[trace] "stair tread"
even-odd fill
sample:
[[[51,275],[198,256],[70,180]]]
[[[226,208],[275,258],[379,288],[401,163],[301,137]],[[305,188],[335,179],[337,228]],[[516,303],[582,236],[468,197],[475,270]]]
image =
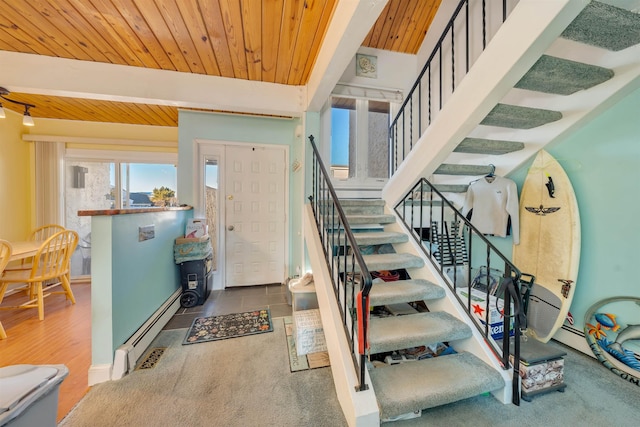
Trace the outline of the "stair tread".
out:
[[[640,43],[640,32],[636,29],[640,28],[640,14],[600,2],[593,1],[588,4],[560,36],[564,38],[614,51],[619,51]],[[597,31],[606,27],[607,31]]]
[[[500,373],[483,362],[471,353],[464,352],[390,366],[376,368],[369,371],[372,383],[381,411],[381,418],[392,417],[422,409],[426,409],[454,402],[505,387],[505,383]]]
[[[466,192],[468,188],[468,184],[435,184],[434,187],[436,189],[440,192],[462,193]]]
[[[370,295],[370,305],[374,306],[424,300],[431,300],[444,298],[445,292],[443,288],[429,281],[421,279],[413,279],[409,280],[403,280],[373,284]]]
[[[357,232],[353,233],[358,245],[374,245],[390,243],[402,243],[408,241],[408,236],[404,233],[380,231],[373,231],[371,232]],[[345,236],[343,232],[338,239],[338,244],[343,245],[345,241]]]
[[[473,154],[481,154],[500,155],[522,150],[524,147],[524,143],[520,142],[512,141],[466,137],[454,150],[454,152]]]
[[[356,215],[347,214],[347,220],[349,224],[387,224],[395,222],[395,216],[390,214],[354,214]]]
[[[340,199],[340,204],[343,206],[385,206],[385,201],[381,199]]]
[[[551,94],[565,95],[569,95],[579,91],[588,89],[604,82],[612,78],[614,74],[613,70],[598,66],[556,57],[548,55],[542,55],[520,80],[515,86],[516,88]]]
[[[379,254],[363,255],[363,258],[367,266],[370,271],[393,270],[401,268],[419,268],[425,265],[422,258],[411,254],[403,253],[390,253],[388,254]]]
[[[370,321],[369,333],[370,349],[372,354],[409,348],[424,345],[469,338],[472,334],[470,327],[465,323],[447,312],[425,312],[416,314],[400,316],[393,316],[381,318],[371,316]]]
[[[561,119],[563,114],[557,111],[498,103],[493,109],[482,121],[481,125],[493,126],[514,129],[532,129]]]
[[[491,172],[494,169],[490,166],[484,165],[462,164],[450,164],[442,163],[434,172],[434,174],[445,175],[451,175],[461,176],[471,175],[469,176],[485,175]]]
[[[343,211],[347,216],[352,215],[379,215],[384,213],[385,200],[380,199],[340,199],[339,201]],[[320,200],[319,204],[319,208],[321,212],[329,211],[330,215],[334,211],[335,205],[334,201],[329,200]]]
[[[363,255],[363,259],[369,271],[393,270],[403,268],[419,268],[425,265],[422,258],[411,254],[401,253],[390,253],[388,254],[379,254]],[[344,261],[341,261],[339,267],[340,271],[351,271],[352,257],[348,256],[346,266],[345,268]],[[357,264],[354,268],[354,272],[361,272]],[[337,257],[336,262],[339,260]]]

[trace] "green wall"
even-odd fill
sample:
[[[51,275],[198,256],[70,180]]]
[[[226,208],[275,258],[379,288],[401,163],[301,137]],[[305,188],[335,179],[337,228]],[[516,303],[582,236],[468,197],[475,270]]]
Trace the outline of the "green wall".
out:
[[[636,223],[640,206],[638,186],[640,182],[640,90],[637,90],[560,143],[545,149],[556,158],[565,170],[574,187],[580,211],[582,244],[579,273],[573,302],[570,310],[575,320],[574,328],[583,330],[585,313],[591,305],[605,298],[615,296],[627,296],[640,297],[639,273],[635,268],[640,266],[640,225]],[[520,191],[531,161],[511,175]]]
[[[175,263],[173,255],[174,239],[183,235],[187,219],[193,216],[193,210],[175,210],[170,211],[98,216],[92,217],[92,335],[92,365],[111,364],[117,348],[128,340],[167,299],[180,287],[179,267]],[[139,227],[154,225],[155,238],[139,242]]]
[[[289,276],[294,276],[297,266],[302,266],[303,258],[302,229],[301,214],[304,201],[304,168],[296,173],[292,171],[292,164],[296,159],[304,164],[304,133],[296,137],[296,127],[302,123],[300,119],[277,118],[222,114],[216,114],[188,111],[179,111],[178,175],[178,195],[180,202],[192,205],[196,199],[196,190],[194,180],[194,167],[197,154],[195,140],[200,139],[204,140],[284,145],[289,147],[289,211],[287,217],[289,221]]]

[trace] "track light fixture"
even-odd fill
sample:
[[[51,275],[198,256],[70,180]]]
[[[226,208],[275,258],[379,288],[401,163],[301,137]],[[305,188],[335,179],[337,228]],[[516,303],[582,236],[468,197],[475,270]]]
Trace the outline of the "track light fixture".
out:
[[[35,105],[19,101],[14,100],[7,98],[10,93],[6,88],[0,87],[0,98],[5,101],[20,105],[24,107],[23,121],[23,125],[28,126],[34,126],[34,121],[30,114],[29,109],[31,108],[35,108]],[[0,101],[0,118],[5,118],[6,116],[4,109]]]

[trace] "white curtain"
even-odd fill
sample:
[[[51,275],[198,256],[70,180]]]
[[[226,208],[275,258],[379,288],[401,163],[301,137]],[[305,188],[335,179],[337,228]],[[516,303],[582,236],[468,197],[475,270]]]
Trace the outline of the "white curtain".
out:
[[[64,143],[60,142],[47,142],[35,141],[35,207],[36,227],[48,224],[59,224],[64,226],[64,171],[63,167],[64,157]]]

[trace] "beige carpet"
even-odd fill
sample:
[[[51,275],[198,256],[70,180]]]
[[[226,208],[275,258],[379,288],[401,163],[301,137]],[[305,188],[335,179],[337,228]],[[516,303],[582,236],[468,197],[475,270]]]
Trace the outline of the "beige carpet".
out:
[[[186,346],[181,345],[187,329],[162,331],[150,347],[167,347],[154,368],[137,370],[120,380],[96,385],[59,425],[67,427],[140,426],[346,426],[335,392],[330,368],[321,368],[292,373],[290,368],[283,320],[274,318],[274,332]]]

